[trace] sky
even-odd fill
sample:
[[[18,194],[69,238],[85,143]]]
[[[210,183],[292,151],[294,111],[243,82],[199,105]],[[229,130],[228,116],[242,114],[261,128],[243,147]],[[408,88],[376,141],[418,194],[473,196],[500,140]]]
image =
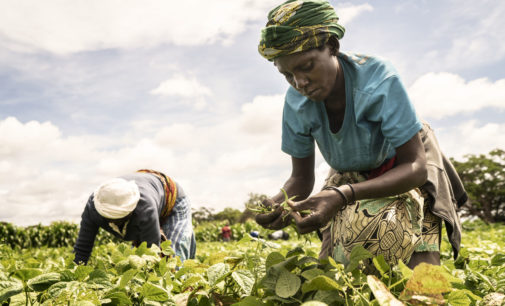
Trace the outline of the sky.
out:
[[[273,65],[258,54],[257,44],[269,10],[282,2],[271,0],[189,0],[183,1],[139,0],[0,0],[0,220],[22,226],[62,220],[78,222],[88,197],[102,181],[144,168],[157,169],[178,181],[188,195],[194,209],[205,206],[217,212],[227,207],[243,210],[250,193],[275,195],[291,172],[291,157],[280,151],[283,97],[288,85]],[[498,0],[471,1],[467,0],[331,1],[347,31],[341,42],[341,51],[381,56],[391,61],[399,72],[419,116],[431,124],[445,154],[458,160],[469,154],[484,154],[496,148],[505,148],[505,2]],[[329,167],[318,153],[316,159],[316,190],[320,188]]]

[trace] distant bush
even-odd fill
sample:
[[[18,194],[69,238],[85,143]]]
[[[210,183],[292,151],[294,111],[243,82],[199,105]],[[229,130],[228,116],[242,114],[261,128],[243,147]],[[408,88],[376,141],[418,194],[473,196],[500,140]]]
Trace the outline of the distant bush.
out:
[[[26,227],[21,227],[5,222],[0,222],[0,243],[10,246],[12,248],[36,248],[44,246],[51,247],[60,247],[73,246],[77,237],[79,229],[78,225],[74,223],[63,221],[58,221],[46,226],[40,224]],[[103,230],[100,230],[95,242],[97,244],[103,244],[117,239],[114,236]]]

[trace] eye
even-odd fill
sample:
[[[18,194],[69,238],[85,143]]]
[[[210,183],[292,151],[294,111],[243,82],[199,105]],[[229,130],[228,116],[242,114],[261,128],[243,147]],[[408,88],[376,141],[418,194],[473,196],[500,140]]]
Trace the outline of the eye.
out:
[[[310,71],[313,67],[313,62],[311,61],[307,63],[300,68],[300,70],[306,72]]]

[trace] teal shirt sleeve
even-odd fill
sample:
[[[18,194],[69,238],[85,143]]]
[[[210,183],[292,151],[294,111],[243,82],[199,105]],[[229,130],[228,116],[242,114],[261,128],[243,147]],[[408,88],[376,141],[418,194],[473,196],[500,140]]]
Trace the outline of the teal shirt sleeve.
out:
[[[282,143],[281,147],[282,151],[296,158],[303,158],[313,155],[315,148],[314,139],[311,134],[310,125],[304,123],[304,116],[299,114],[304,112],[304,102],[306,98],[297,93],[294,88],[290,87],[287,92],[286,95],[283,112],[282,129]]]
[[[387,140],[396,148],[404,144],[412,138],[415,134],[421,130],[422,124],[416,113],[414,108],[408,96],[405,88],[400,79],[397,75],[392,75],[384,80],[376,89],[368,104],[367,109],[363,110],[367,120],[380,123],[381,132]]]

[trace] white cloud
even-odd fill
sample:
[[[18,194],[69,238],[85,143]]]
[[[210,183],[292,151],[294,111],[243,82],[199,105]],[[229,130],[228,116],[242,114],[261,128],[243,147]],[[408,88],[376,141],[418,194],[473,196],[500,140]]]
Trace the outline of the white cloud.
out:
[[[369,12],[373,11],[373,6],[367,3],[359,5],[353,5],[349,3],[341,3],[343,4],[338,4],[335,8],[336,12],[339,17],[339,23],[340,23],[345,26],[362,13]]]
[[[276,193],[288,177],[290,170],[290,157],[280,151],[280,137],[283,96],[258,96],[250,103],[245,104],[239,113],[229,115],[229,120],[220,121],[213,125],[201,125],[197,122],[167,125],[153,134],[153,130],[129,131],[124,135],[112,140],[107,137],[76,136],[64,137],[58,127],[48,122],[44,123],[32,122],[22,123],[13,117],[0,121],[0,132],[2,144],[0,170],[0,220],[24,224],[57,220],[78,220],[87,198],[94,188],[104,179],[132,172],[141,168],[153,168],[165,172],[181,183],[195,207],[207,205],[217,210],[227,207],[235,207],[242,210],[250,192],[270,194]],[[140,122],[139,127],[152,126],[147,122]],[[33,215],[33,205],[37,206],[37,216]],[[132,142],[131,135],[135,135],[136,142]],[[108,146],[110,140],[114,145]]]
[[[411,98],[417,110],[422,117],[438,119],[457,114],[473,112],[488,107],[493,107],[501,109],[505,109],[505,79],[503,79],[493,82],[486,78],[481,78],[466,82],[463,78],[455,74],[449,73],[428,73],[417,79],[408,90]]]
[[[496,148],[504,149],[505,143],[505,123],[494,123],[480,124],[475,119],[455,126],[442,129],[435,131],[439,140],[443,152],[448,156],[461,160],[465,154],[482,154],[487,153]]]
[[[50,0],[42,2],[34,0],[22,0],[18,1],[0,1],[0,31],[4,36],[4,43],[19,50],[39,49],[60,54],[110,48],[126,48],[149,47],[164,43],[172,43],[176,45],[195,45],[218,42],[225,43],[244,30],[247,22],[263,17],[274,1],[221,0],[207,1],[198,0],[178,1],[149,0],[145,1],[127,0],[123,1],[111,0],[77,0],[73,1],[57,0]]]
[[[48,0],[43,2],[35,0],[20,0],[16,1],[0,1],[0,45],[15,51],[26,52],[42,50],[58,54],[66,54],[83,51],[98,50],[110,48],[140,48],[151,47],[163,44],[172,44],[180,46],[187,46],[217,43],[228,44],[239,34],[243,32],[251,21],[266,21],[267,12],[280,2],[273,0],[215,0],[211,1],[197,0],[178,1],[150,0],[146,1],[128,0],[121,1],[115,0]],[[363,11],[370,10],[370,6],[366,4],[354,7],[347,5],[341,9],[341,19],[348,21]]]
[[[503,59],[505,56],[505,31],[499,30],[505,28],[505,21],[503,17],[505,13],[505,4],[501,1],[491,1],[483,5],[477,5],[472,1],[460,1],[454,2],[459,8],[450,13],[452,21],[452,27],[446,30],[453,32],[449,37],[452,37],[450,49],[443,53],[444,65],[454,68],[461,68],[472,67],[483,64],[490,63]]]
[[[171,78],[164,81],[156,88],[150,91],[151,94],[155,95],[171,97],[180,97],[189,104],[193,104],[196,110],[200,110],[204,108],[206,104],[205,97],[212,96],[212,91],[207,87],[203,85],[194,77],[190,78],[180,75],[176,75]]]

